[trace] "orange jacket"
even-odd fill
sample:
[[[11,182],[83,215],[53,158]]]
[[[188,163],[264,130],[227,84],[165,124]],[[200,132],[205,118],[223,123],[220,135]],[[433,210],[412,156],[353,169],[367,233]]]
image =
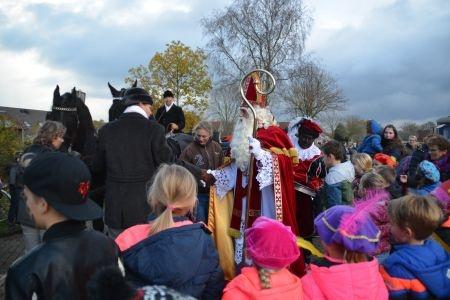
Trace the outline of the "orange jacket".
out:
[[[222,300],[265,299],[303,299],[302,285],[300,279],[285,268],[278,271],[270,275],[271,289],[262,289],[257,269],[253,267],[247,267],[242,269],[241,274],[232,280],[225,288]]]

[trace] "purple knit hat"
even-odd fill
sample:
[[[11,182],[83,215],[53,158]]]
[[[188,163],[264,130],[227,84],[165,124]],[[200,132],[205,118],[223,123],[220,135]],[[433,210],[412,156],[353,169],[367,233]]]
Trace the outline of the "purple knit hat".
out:
[[[330,208],[316,217],[314,223],[320,237],[322,241],[328,244],[334,243],[342,245],[345,249],[368,254],[374,252],[378,246],[380,236],[380,232],[366,211],[362,210],[357,210],[353,207],[342,205],[338,205]]]
[[[255,264],[261,267],[271,269],[281,269],[288,266],[296,260],[300,256],[300,252],[296,243],[296,237],[292,232],[290,227],[284,225],[278,221],[263,216],[257,218],[251,227],[245,231],[246,247],[248,256],[252,259]]]

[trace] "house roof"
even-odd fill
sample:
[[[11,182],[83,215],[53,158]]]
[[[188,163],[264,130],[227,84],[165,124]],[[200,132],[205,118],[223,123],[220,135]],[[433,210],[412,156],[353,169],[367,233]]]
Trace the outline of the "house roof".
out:
[[[46,115],[48,111],[41,110],[29,109],[10,107],[0,106],[0,115],[6,115],[15,120],[19,126],[23,128],[27,128],[32,127],[37,124],[45,122]]]

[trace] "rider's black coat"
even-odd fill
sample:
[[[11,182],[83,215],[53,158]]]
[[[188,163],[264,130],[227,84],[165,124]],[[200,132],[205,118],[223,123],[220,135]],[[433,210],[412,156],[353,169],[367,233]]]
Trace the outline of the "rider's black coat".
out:
[[[178,130],[175,130],[174,133],[181,133],[185,126],[185,119],[184,114],[182,108],[174,104],[173,104],[169,111],[166,111],[165,105],[163,105],[159,108],[158,109],[156,113],[155,118],[157,121],[159,123],[164,127],[167,132],[168,130],[168,126],[170,123],[174,123],[178,125]]]
[[[122,114],[118,119],[103,126],[99,131],[97,148],[92,170],[94,176],[98,178],[104,178],[106,190],[105,195],[105,223],[113,229],[123,229],[138,224],[144,224],[150,211],[146,195],[147,183],[152,177],[160,164],[171,161],[171,151],[166,142],[164,128],[157,123],[146,118],[138,113],[131,112]]]

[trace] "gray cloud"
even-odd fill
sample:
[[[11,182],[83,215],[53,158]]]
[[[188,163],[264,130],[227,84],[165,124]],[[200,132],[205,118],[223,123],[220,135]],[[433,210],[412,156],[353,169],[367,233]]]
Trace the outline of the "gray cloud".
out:
[[[184,43],[194,48],[202,45],[202,32],[199,22],[202,16],[223,5],[222,1],[193,1],[190,12],[167,12],[156,18],[151,16],[134,25],[106,23],[102,20],[97,20],[89,15],[62,10],[47,4],[34,4],[26,6],[26,12],[32,14],[36,20],[31,28],[29,23],[21,23],[0,27],[0,43],[6,50],[21,51],[32,49],[37,49],[46,63],[51,66],[69,70],[76,73],[87,84],[99,87],[89,96],[100,97],[110,97],[106,88],[106,81],[114,82],[119,85],[127,74],[129,68],[142,64],[146,65],[155,52],[164,50],[166,44],[173,40],[180,40]],[[103,14],[124,9],[123,2],[118,1],[112,2],[108,1],[108,7]],[[138,1],[128,1],[126,9],[129,11]],[[0,14],[0,20],[5,18],[5,14]]]
[[[325,64],[338,79],[349,101],[348,114],[355,114],[368,118],[374,118],[386,123],[395,120],[416,120],[433,119],[450,114],[450,3],[446,1],[433,1],[419,2],[401,0],[381,9],[375,11],[357,28],[342,28],[315,52],[322,58]]]

